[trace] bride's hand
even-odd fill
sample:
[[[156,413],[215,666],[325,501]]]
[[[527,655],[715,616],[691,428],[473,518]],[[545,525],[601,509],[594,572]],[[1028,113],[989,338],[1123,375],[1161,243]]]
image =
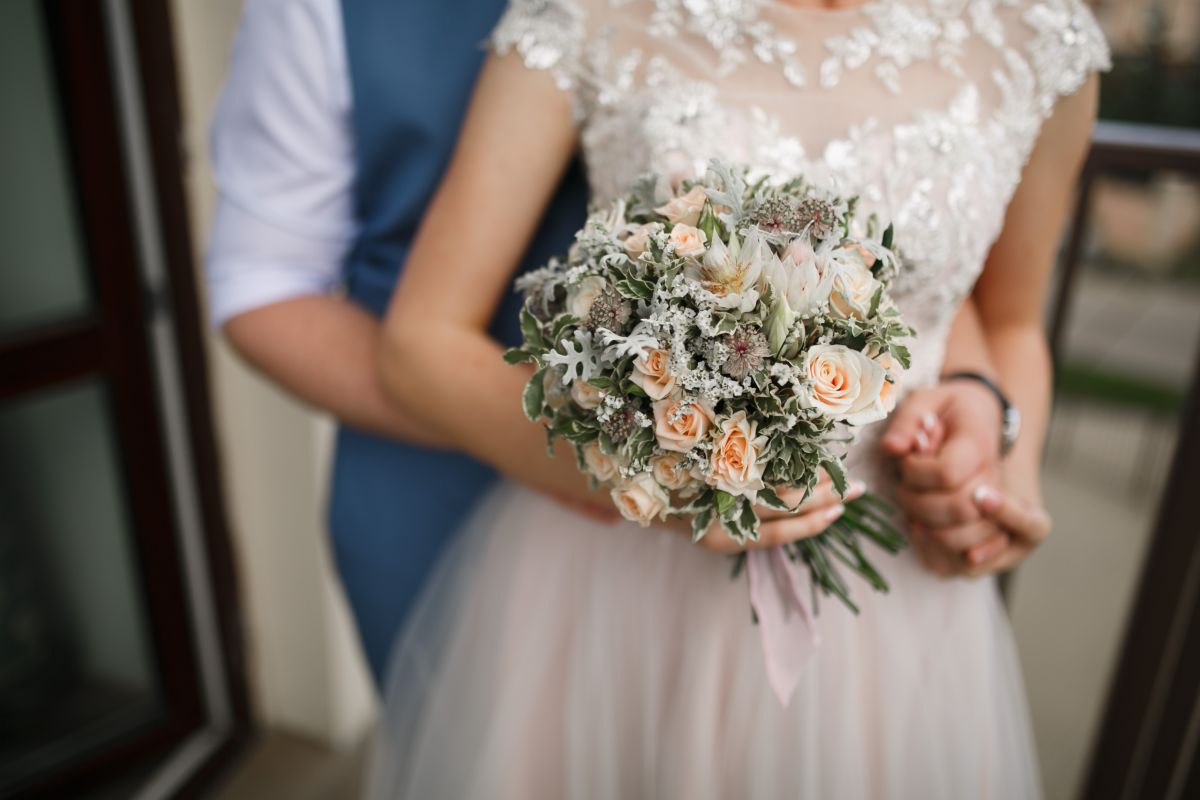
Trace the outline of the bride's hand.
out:
[[[719,522],[714,522],[698,544],[718,553],[732,554],[751,549],[767,548],[814,536],[822,532],[845,512],[844,502],[855,499],[863,494],[866,486],[856,482],[851,485],[844,499],[838,496],[828,476],[823,476],[807,499],[803,489],[778,489],[778,496],[789,506],[800,504],[796,511],[789,512],[760,505],[756,507],[760,521],[760,539],[740,544],[728,534]],[[691,534],[690,525],[686,533]]]
[[[975,488],[972,499],[982,518],[980,525],[992,532],[981,541],[963,550],[951,548],[933,531],[921,523],[913,523],[910,530],[915,550],[927,568],[944,577],[977,577],[1010,570],[1026,558],[1051,533],[1052,523],[1049,514],[1040,502],[1024,500],[1012,491],[1002,491],[984,483]]]

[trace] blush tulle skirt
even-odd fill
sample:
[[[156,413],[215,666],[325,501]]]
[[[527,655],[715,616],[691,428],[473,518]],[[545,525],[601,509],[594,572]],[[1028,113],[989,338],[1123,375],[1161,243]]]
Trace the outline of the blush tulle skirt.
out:
[[[766,681],[758,629],[752,622],[745,574],[730,580],[732,561],[664,531],[594,523],[522,488],[504,484],[490,493],[448,551],[394,652],[368,783],[371,799],[664,800],[912,798],[916,800],[1016,800],[1041,796],[1026,702],[1011,632],[993,580],[940,579],[923,570],[911,553],[876,557],[893,590],[880,596],[859,580],[851,585],[862,612],[856,617],[832,599],[821,602],[817,619],[821,642],[789,704],[783,708]]]

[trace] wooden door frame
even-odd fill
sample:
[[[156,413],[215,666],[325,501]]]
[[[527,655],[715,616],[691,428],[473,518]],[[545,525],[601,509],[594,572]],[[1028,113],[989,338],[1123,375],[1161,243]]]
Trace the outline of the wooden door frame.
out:
[[[146,610],[165,716],[98,753],[14,788],[20,796],[72,796],[132,769],[147,770],[198,731],[216,735],[221,742],[187,778],[178,793],[191,793],[246,741],[252,730],[236,577],[220,481],[189,222],[182,180],[181,122],[172,29],[166,0],[127,0],[149,153],[156,220],[167,278],[165,297],[148,295],[139,268],[138,227],[124,154],[115,65],[106,0],[38,0],[49,41],[59,110],[63,123],[94,308],[74,318],[0,340],[0,403],[87,377],[103,381],[118,443],[140,582],[136,589]],[[205,705],[193,619],[185,586],[182,548],[154,363],[147,336],[148,323],[160,302],[167,305],[180,381],[191,472],[199,508],[201,534],[221,655],[220,676],[230,713],[214,731]]]

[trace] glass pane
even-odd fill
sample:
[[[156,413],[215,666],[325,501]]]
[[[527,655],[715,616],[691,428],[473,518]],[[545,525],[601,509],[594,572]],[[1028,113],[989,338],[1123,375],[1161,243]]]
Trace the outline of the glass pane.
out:
[[[5,0],[0,3],[0,106],[5,109],[0,138],[0,240],[4,245],[0,263],[0,335],[78,314],[88,305],[88,289],[79,228],[74,206],[62,121],[57,106],[48,44],[38,4],[35,0]]]
[[[104,391],[97,382],[90,381],[0,406],[0,796],[23,776],[52,767],[100,743],[108,743],[153,719],[160,707],[159,692],[129,521]]]
[[[1113,50],[1114,70],[1101,81],[1101,118],[1138,123],[1184,127],[1200,127],[1200,4],[1192,0],[1094,0],[1092,4]]]
[[[1124,635],[1127,620],[1169,471],[1200,336],[1200,182],[1170,172],[1102,174],[1093,186],[1087,243],[1070,296],[1054,412],[1048,443],[1044,485],[1046,498],[1055,520],[1055,534],[1015,576],[1012,597],[1012,615],[1025,672],[1048,797],[1078,797]]]

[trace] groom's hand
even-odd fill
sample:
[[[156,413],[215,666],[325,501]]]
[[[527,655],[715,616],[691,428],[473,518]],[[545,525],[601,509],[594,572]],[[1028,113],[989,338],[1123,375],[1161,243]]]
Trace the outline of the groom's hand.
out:
[[[969,381],[957,381],[913,392],[895,413],[882,441],[883,449],[898,459],[900,478],[896,499],[910,521],[913,549],[926,567],[941,575],[973,574],[975,567],[991,561],[1009,545],[1009,536],[996,522],[982,513],[973,495],[980,485],[995,485],[999,482],[1001,415],[996,399],[983,387]]]

